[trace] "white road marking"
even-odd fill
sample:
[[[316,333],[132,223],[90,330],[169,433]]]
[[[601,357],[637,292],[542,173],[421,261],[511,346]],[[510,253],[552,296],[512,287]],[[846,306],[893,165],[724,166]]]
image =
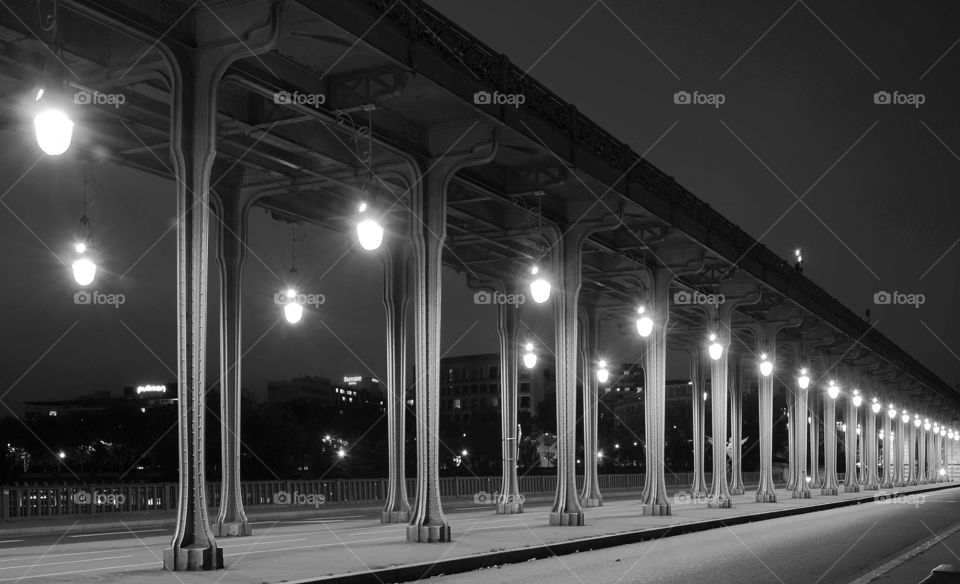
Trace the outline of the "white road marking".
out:
[[[149,529],[145,530],[124,531],[108,532],[100,532],[87,534],[71,535],[67,537],[74,538],[95,537],[102,536],[129,535],[130,534],[145,533],[163,531],[168,531],[165,529]]]

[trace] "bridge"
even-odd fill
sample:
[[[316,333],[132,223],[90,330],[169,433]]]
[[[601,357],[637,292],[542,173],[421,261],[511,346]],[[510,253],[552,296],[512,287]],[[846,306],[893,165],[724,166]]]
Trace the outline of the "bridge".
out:
[[[384,541],[405,545],[416,561],[437,563],[440,557],[416,544],[448,544],[470,536],[444,510],[439,463],[442,372],[440,338],[443,267],[454,268],[479,292],[530,297],[523,310],[553,311],[554,345],[534,347],[556,355],[556,479],[533,520],[517,473],[518,379],[523,354],[518,303],[498,302],[503,466],[489,514],[506,516],[501,524],[522,534],[536,526],[549,527],[555,549],[582,536],[601,537],[612,516],[634,512],[647,518],[613,527],[619,538],[595,546],[633,544],[659,535],[630,536],[634,529],[703,523],[702,529],[770,508],[781,518],[805,511],[855,516],[863,507],[838,508],[882,497],[935,496],[957,478],[960,394],[874,326],[804,276],[802,252],[785,261],[521,69],[421,0],[342,0],[170,2],[59,0],[15,3],[0,15],[4,108],[26,143],[37,139],[45,153],[105,160],[169,180],[177,203],[177,306],[180,471],[177,488],[163,487],[163,509],[173,512],[173,535],[154,564],[169,571],[208,571],[231,566],[223,547],[260,535],[244,508],[273,498],[280,485],[254,496],[240,481],[240,391],[242,282],[250,213],[265,208],[276,220],[321,226],[382,257],[388,371],[386,377],[389,469],[375,514],[363,524],[383,523]],[[598,399],[609,372],[599,345],[602,322],[643,338],[645,471],[640,488],[609,501],[601,488],[597,434]],[[667,357],[685,357],[689,368],[694,471],[686,485],[668,484],[664,452]],[[741,465],[743,389],[755,383],[759,402],[760,469],[747,483]],[[789,468],[782,480],[773,467],[774,393],[788,396]],[[210,370],[219,371],[222,396],[219,428],[204,428],[204,387]],[[222,435],[222,477],[204,476],[204,432]],[[208,252],[216,238],[220,314],[208,315]],[[407,484],[405,408],[415,412],[416,478]],[[288,321],[302,318],[301,292],[293,281],[279,285]],[[407,305],[413,307],[414,396],[407,397]],[[33,508],[28,494],[5,488],[4,517]],[[204,351],[211,319],[219,324],[221,355],[213,365]],[[50,494],[59,515],[75,491]],[[712,468],[706,468],[708,415],[713,435],[730,439],[710,441]],[[506,555],[467,567],[520,561]],[[582,398],[583,434],[578,436],[577,400]],[[577,443],[586,453],[578,479]],[[86,100],[101,106],[75,111]],[[289,551],[267,551],[276,561]],[[331,495],[318,485],[309,494]]]

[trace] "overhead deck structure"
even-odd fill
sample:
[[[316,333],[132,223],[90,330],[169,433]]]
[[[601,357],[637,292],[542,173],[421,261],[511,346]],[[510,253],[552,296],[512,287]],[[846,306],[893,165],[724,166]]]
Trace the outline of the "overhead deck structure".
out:
[[[731,374],[766,353],[790,386],[792,419],[802,421],[828,375],[838,378],[847,400],[855,387],[867,401],[864,407],[846,407],[845,418],[863,416],[866,453],[877,452],[869,399],[895,406],[898,445],[907,443],[901,408],[946,427],[958,418],[960,395],[917,360],[785,261],[526,73],[425,3],[417,0],[207,1],[42,0],[16,3],[0,14],[0,89],[8,137],[31,141],[36,89],[59,69],[72,92],[86,92],[93,105],[72,107],[76,128],[69,156],[109,161],[175,180],[179,206],[178,266],[181,436],[180,525],[163,563],[170,569],[209,569],[223,565],[215,537],[250,534],[239,494],[240,284],[249,211],[265,207],[279,220],[311,223],[352,235],[361,197],[371,203],[387,229],[385,258],[391,478],[403,477],[404,314],[411,278],[416,322],[418,488],[411,507],[402,480],[393,480],[382,521],[407,521],[410,541],[446,541],[451,535],[439,499],[438,456],[440,264],[462,271],[474,286],[513,292],[525,290],[535,263],[553,280],[557,362],[558,488],[550,523],[582,525],[585,507],[603,503],[595,484],[596,458],[588,459],[587,489],[578,494],[575,482],[577,368],[591,383],[587,406],[595,402],[596,331],[602,317],[632,322],[641,303],[655,323],[645,351],[648,484],[642,495],[645,513],[670,514],[662,479],[666,348],[688,350],[698,397],[710,369],[713,428],[726,436],[729,381],[735,475],[727,482],[724,443],[715,440],[711,506],[730,506],[729,492],[743,492],[739,474],[739,424],[742,377]],[[224,503],[211,529],[203,499],[202,406],[207,280],[206,252],[211,236],[218,236],[222,282],[221,343]],[[516,424],[516,314],[502,305],[499,322],[503,349],[504,495],[517,494],[515,460],[510,464]],[[910,428],[910,471],[884,477],[902,482],[936,480],[943,435],[923,426]],[[759,376],[763,477],[757,501],[773,501],[770,444],[773,377]],[[791,429],[793,496],[810,496],[805,476],[807,427],[796,422]],[[725,302],[708,307],[676,303],[675,293],[723,294]],[[717,359],[705,359],[708,332],[725,349]],[[809,390],[794,387],[799,368],[807,367],[814,382]],[[518,498],[501,501],[498,513],[522,512]],[[97,95],[123,95],[123,105],[97,105]],[[836,493],[836,478],[828,467],[822,494]],[[830,396],[821,399],[828,421],[835,410]],[[595,424],[588,424],[586,440],[595,444]],[[882,414],[888,437],[893,416]]]

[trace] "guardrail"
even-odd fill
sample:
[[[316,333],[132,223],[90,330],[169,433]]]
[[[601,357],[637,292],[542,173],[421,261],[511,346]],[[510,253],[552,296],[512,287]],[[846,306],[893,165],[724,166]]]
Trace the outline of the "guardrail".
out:
[[[14,520],[36,518],[100,516],[123,513],[160,512],[175,510],[179,486],[175,483],[0,486],[0,514],[3,520]],[[370,479],[301,480],[281,481],[247,481],[240,483],[244,507],[264,506],[289,501],[291,497],[306,497],[322,495],[324,503],[373,502],[386,500],[388,480],[384,478]],[[480,477],[440,477],[440,494],[445,498],[471,497],[481,492],[491,493],[501,490],[501,476]],[[601,490],[622,489],[643,489],[644,473],[630,474],[600,474],[599,481]],[[526,495],[553,492],[556,487],[557,475],[528,475],[519,478],[520,492]],[[209,509],[216,509],[220,502],[220,486],[219,482],[206,484],[206,498]],[[692,473],[671,473],[666,476],[667,486],[685,486],[692,484]],[[756,484],[760,473],[743,473],[744,482]],[[416,478],[407,478],[408,495],[415,495]],[[582,487],[583,475],[577,477],[578,488]]]

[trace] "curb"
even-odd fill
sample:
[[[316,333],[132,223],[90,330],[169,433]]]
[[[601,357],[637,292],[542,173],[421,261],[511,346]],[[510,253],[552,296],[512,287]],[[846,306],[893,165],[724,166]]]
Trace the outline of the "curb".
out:
[[[443,560],[383,568],[369,571],[287,581],[287,584],[376,584],[410,582],[432,577],[468,572],[508,564],[512,564],[570,554],[614,547],[646,541],[783,517],[798,515],[885,500],[901,495],[932,492],[958,487],[954,482],[920,489],[884,491],[882,495],[875,494],[837,501],[807,506],[754,513],[721,519],[712,519],[671,526],[604,535],[518,549],[493,552]]]

